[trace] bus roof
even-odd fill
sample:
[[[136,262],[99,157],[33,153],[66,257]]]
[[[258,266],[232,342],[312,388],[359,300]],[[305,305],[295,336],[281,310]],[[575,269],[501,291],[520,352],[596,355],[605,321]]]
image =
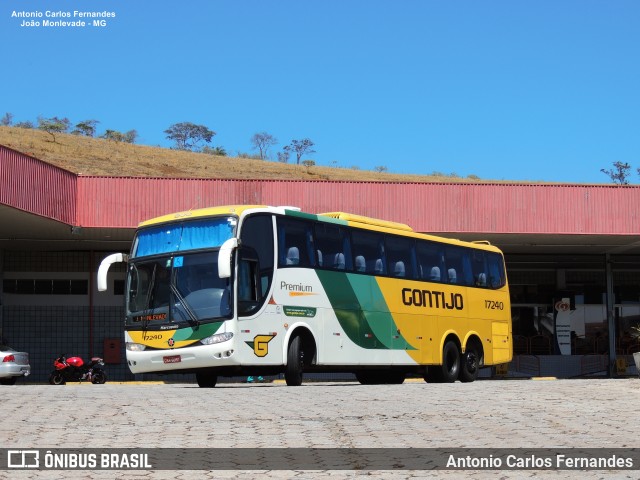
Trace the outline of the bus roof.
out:
[[[396,222],[382,220],[364,216],[340,212],[331,212],[327,213],[321,213],[320,216],[326,216],[332,218],[340,219],[349,222],[349,225],[358,226],[358,224],[375,226],[398,230],[413,232],[414,230],[409,226],[405,224]]]
[[[210,207],[173,213],[154,218],[144,221],[139,224],[139,227],[143,227],[152,225],[172,222],[192,218],[196,218],[221,215],[233,215],[240,216],[245,210],[264,208],[269,208],[265,205],[233,205],[227,206]]]

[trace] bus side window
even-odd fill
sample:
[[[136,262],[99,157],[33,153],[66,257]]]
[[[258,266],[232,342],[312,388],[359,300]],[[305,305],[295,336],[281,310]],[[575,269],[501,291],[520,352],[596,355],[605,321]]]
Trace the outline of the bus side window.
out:
[[[324,267],[339,270],[351,269],[352,264],[349,252],[350,248],[349,236],[346,230],[337,225],[329,224],[322,222],[315,224],[314,235],[314,243],[316,247],[322,254]]]
[[[385,238],[386,253],[388,262],[388,272],[393,276],[405,278],[416,278],[415,257],[415,241],[410,238],[405,238],[397,236],[387,235]]]
[[[480,287],[487,287],[487,268],[485,260],[485,252],[478,250],[470,250],[471,261],[471,265],[472,273],[474,281],[474,285]]]
[[[280,267],[293,266],[299,266],[306,267],[315,265],[315,250],[313,247],[313,239],[311,233],[311,226],[309,222],[281,217],[277,217],[278,239],[278,263]]]
[[[351,246],[354,257],[355,272],[374,274],[379,275],[385,273],[384,266],[384,252],[383,235],[379,233],[365,230],[355,228],[351,230]]]
[[[464,279],[464,284],[468,286],[476,286],[476,278],[474,275],[472,265],[472,259],[471,257],[474,251],[470,249],[466,248],[461,248],[462,256],[463,271]]]
[[[261,283],[259,277],[259,264],[256,253],[252,248],[246,247],[242,247],[240,251],[240,258],[238,264],[238,276],[237,280],[238,290],[238,311],[239,315],[249,315],[255,312],[260,305],[261,293]]]
[[[442,282],[447,281],[445,277],[447,272],[445,268],[443,246],[429,241],[416,241],[416,252],[419,269],[419,278],[434,282]]]
[[[504,271],[504,263],[501,255],[496,253],[490,252],[487,255],[487,261],[489,274],[488,283],[489,288],[497,289],[504,286],[506,282]]]
[[[273,220],[271,215],[260,214],[248,216],[244,221],[241,226],[240,236],[241,244],[252,249],[257,257],[257,262],[260,269],[258,273],[259,283],[259,290],[262,296],[260,300],[262,304],[265,301],[270,289],[274,268]]]
[[[455,283],[461,285],[465,285],[469,286],[474,284],[473,276],[471,268],[470,260],[467,249],[456,246],[447,246],[445,249],[445,261],[448,274],[448,283]]]

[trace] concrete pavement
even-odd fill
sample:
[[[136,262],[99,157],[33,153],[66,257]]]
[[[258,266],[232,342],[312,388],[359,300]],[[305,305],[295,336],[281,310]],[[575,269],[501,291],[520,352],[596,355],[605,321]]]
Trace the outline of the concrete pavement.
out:
[[[288,387],[280,383],[258,384],[221,384],[213,389],[201,389],[191,384],[122,384],[53,386],[21,384],[0,388],[3,418],[0,439],[5,448],[257,448],[527,448],[640,448],[640,379],[585,379],[581,380],[488,380],[465,384],[429,384],[413,381],[400,385],[363,386],[356,383],[307,383],[300,387]],[[72,478],[305,478],[364,476],[378,478],[467,478],[471,472],[451,471],[285,471],[164,471],[112,471],[0,471],[0,478]],[[639,478],[640,470],[598,471],[475,471],[473,478],[606,478]]]

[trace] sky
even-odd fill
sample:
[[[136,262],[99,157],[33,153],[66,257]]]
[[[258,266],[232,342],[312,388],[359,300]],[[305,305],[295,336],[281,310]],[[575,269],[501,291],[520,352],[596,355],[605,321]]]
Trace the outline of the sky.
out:
[[[175,123],[184,121],[206,126],[217,133],[210,145],[223,147],[229,154],[254,153],[250,140],[255,133],[268,132],[279,141],[270,151],[272,157],[293,139],[311,138],[316,153],[304,156],[319,165],[367,170],[385,166],[391,173],[474,175],[487,180],[611,183],[602,171],[618,161],[632,164],[631,183],[640,183],[640,3],[635,0],[485,0],[173,0],[0,0],[0,116],[9,111],[16,122],[56,116],[69,118],[73,124],[89,119],[98,119],[98,135],[107,129],[138,132],[137,144],[172,146],[164,131]],[[74,11],[115,13],[103,27],[68,27],[22,26],[23,20],[81,20],[72,16]],[[71,18],[46,18],[47,12],[69,12]],[[40,12],[43,17],[19,18],[13,13]]]

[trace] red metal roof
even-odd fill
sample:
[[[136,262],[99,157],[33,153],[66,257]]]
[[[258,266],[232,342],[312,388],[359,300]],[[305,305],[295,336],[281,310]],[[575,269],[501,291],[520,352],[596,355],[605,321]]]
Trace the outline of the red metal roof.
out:
[[[65,170],[56,167],[29,156],[16,152],[0,145],[0,205],[5,205],[73,225],[76,217],[76,182],[77,176]]]
[[[568,184],[384,183],[309,181],[297,181],[92,177],[77,176],[25,155],[0,146],[0,203],[69,224],[87,227],[109,227],[132,228],[143,220],[176,211],[226,204],[261,204],[297,206],[308,212],[344,211],[408,224],[417,231],[432,232],[457,232],[640,235],[640,186],[588,185]]]
[[[170,212],[216,205],[247,204],[293,205],[312,213],[337,210],[409,224],[417,231],[440,232],[548,233],[561,234],[640,234],[640,187],[581,185],[475,184],[391,183],[280,181],[197,180],[79,177],[79,224],[86,226],[132,227],[142,220]]]

